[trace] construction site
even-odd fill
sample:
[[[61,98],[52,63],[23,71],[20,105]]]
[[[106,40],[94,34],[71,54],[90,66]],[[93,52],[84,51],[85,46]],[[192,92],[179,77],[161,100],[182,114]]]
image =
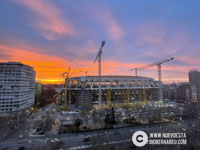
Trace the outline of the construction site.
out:
[[[143,102],[143,100],[159,100],[159,82],[151,78],[135,76],[102,76],[102,82],[101,86],[102,94],[102,104],[108,104],[106,105],[115,104],[126,103]],[[67,103],[68,105],[75,104],[76,106],[83,107],[90,107],[96,102],[98,102],[99,92],[98,93],[100,84],[99,85],[98,76],[79,76],[81,77],[76,77],[70,78],[66,81],[68,82],[67,87]]]
[[[102,76],[101,65],[101,56],[103,52],[102,50],[105,44],[105,41],[102,41],[101,46],[94,61],[94,65],[98,59],[98,76],[87,76],[87,71],[85,76],[74,77],[70,77],[70,67],[67,72],[63,73],[63,78],[65,79],[64,92],[63,103],[65,108],[73,104],[77,107],[86,108],[92,108],[93,104],[97,104],[97,108],[113,107],[125,104],[142,105],[144,106],[146,103],[146,101],[163,101],[162,85],[161,66],[162,64],[175,59],[171,57],[165,60],[154,63],[148,65],[130,69],[135,71],[135,76]],[[148,77],[138,76],[138,71],[150,68],[156,66],[157,66],[158,70],[158,81]]]

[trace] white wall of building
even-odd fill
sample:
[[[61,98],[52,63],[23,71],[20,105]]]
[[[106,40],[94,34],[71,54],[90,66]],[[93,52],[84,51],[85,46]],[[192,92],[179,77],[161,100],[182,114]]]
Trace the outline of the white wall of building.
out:
[[[21,110],[29,107],[34,104],[35,98],[35,72],[32,67],[20,63],[14,62],[9,62],[7,63],[0,63],[0,113],[4,112],[15,111]]]

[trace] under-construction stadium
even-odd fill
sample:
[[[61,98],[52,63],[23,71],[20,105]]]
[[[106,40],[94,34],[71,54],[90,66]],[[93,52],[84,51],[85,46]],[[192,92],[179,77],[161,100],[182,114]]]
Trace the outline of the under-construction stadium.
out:
[[[133,103],[137,101],[149,100],[158,100],[159,98],[159,81],[157,81],[152,78],[137,76],[101,76],[102,103],[105,104],[126,103]],[[79,77],[74,77],[66,79],[67,101],[68,104],[73,104],[80,107],[91,106],[93,102],[97,102],[98,100],[98,92],[100,84],[99,80],[99,76],[81,76]]]
[[[163,61],[161,61],[148,65],[137,68],[135,68],[136,76],[101,76],[101,56],[103,52],[102,49],[105,45],[105,41],[101,41],[101,46],[94,61],[94,65],[98,59],[98,76],[87,76],[87,70],[85,76],[75,77],[69,78],[70,67],[67,72],[63,73],[63,77],[67,75],[65,79],[65,95],[64,93],[65,106],[67,105],[74,104],[79,107],[92,106],[92,103],[98,101],[99,107],[100,109],[103,104],[110,105],[122,103],[128,104],[140,101],[144,101],[144,105],[146,102],[146,100],[162,100],[163,98],[162,94],[161,65],[174,59],[175,58],[171,57]],[[149,68],[157,65],[158,69],[158,81],[156,81],[152,78],[137,76],[137,72],[137,71]]]

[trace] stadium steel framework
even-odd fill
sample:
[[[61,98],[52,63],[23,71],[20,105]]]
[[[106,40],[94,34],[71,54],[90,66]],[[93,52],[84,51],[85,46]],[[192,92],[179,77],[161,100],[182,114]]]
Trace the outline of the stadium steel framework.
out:
[[[104,104],[123,103],[132,103],[136,101],[145,100],[143,99],[152,100],[158,100],[159,98],[159,81],[157,81],[152,78],[137,76],[102,76],[102,100]],[[88,106],[92,106],[92,103],[97,101],[98,99],[98,95],[99,83],[98,76],[82,76],[78,77],[73,77],[66,80],[67,84],[67,103],[68,105],[73,104],[82,107]]]

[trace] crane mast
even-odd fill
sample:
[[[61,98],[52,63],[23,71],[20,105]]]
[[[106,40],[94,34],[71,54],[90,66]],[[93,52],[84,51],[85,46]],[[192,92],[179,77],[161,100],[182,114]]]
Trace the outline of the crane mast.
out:
[[[159,98],[162,102],[163,98],[162,87],[162,79],[161,66],[162,64],[167,62],[170,61],[174,60],[174,58],[172,57],[169,58],[163,61],[158,62],[144,66],[136,68],[135,69],[134,67],[135,71],[137,77],[137,71],[140,70],[146,69],[154,66],[157,66],[158,70],[158,74],[159,88]],[[133,70],[132,68],[131,70]]]
[[[85,73],[85,77],[87,77],[88,73],[88,71],[81,71],[79,72],[84,72]]]
[[[99,95],[98,100],[99,104],[99,108],[101,108],[102,102],[102,91],[101,86],[102,88],[102,83],[101,70],[101,57],[102,51],[100,51],[100,54],[98,60],[98,71],[99,85]]]
[[[67,94],[68,90],[67,92],[68,83],[68,79],[77,71],[75,71],[70,74],[71,69],[69,66],[69,68],[66,72],[65,71],[62,75],[65,80],[64,87],[64,103],[63,108],[66,109],[67,107]],[[71,99],[69,99],[69,104],[71,104]]]
[[[102,88],[101,90],[102,86],[102,82],[101,69],[101,54],[103,53],[102,50],[103,46],[105,45],[105,41],[102,41],[101,46],[98,53],[94,62],[94,64],[97,60],[98,58],[98,74],[99,88],[98,103],[100,109],[102,105]]]
[[[162,82],[161,69],[161,64],[159,64],[157,65],[158,69],[158,73],[159,87],[159,91],[160,99],[162,102],[163,98],[162,87]]]

